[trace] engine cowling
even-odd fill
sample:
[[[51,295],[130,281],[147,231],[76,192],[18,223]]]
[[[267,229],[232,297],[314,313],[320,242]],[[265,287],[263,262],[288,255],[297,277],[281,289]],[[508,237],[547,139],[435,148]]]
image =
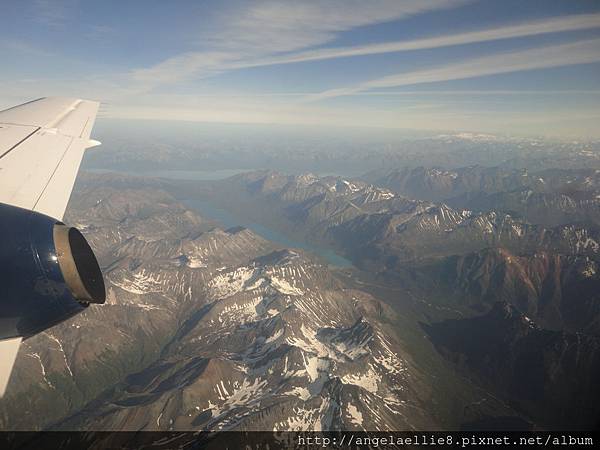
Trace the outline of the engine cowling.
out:
[[[9,205],[0,204],[0,339],[22,336],[26,338],[65,320],[82,311],[91,303],[105,303],[105,287],[101,271],[93,251],[81,233],[76,229],[46,215]]]

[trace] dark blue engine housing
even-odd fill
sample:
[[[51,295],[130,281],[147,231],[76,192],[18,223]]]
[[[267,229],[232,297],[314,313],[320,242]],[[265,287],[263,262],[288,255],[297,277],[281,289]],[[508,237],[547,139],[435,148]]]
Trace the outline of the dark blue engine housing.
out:
[[[101,272],[93,252],[79,231],[66,226],[61,222],[48,216],[28,210],[0,203],[0,339],[22,336],[26,338],[61,322],[84,310],[91,303],[105,303],[105,290]]]

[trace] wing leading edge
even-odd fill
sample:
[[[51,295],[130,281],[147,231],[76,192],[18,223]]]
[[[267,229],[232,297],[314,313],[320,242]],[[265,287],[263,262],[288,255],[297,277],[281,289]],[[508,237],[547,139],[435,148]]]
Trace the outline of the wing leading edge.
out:
[[[86,100],[58,97],[49,97],[32,101],[0,112],[0,202],[36,211],[62,220],[85,149],[100,144],[90,139],[90,135],[100,103]]]

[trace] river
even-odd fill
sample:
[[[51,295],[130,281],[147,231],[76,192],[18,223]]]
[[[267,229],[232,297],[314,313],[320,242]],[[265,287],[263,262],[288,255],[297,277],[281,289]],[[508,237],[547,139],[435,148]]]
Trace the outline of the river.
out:
[[[297,248],[315,254],[330,265],[338,267],[349,267],[353,265],[351,261],[332,250],[303,241],[293,239],[271,228],[234,215],[228,211],[208,201],[195,198],[193,199],[179,199],[186,207],[197,212],[205,217],[216,221],[225,228],[229,228],[237,226],[242,226],[251,230],[265,239],[284,247]],[[207,170],[176,170],[128,171],[119,171],[99,169],[86,169],[91,173],[120,173],[137,176],[156,177],[174,180],[215,181],[251,171],[246,169],[228,169],[205,171]]]

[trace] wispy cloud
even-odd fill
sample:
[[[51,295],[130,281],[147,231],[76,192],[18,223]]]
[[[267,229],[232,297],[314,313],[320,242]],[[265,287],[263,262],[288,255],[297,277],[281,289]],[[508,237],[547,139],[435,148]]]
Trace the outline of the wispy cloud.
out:
[[[549,18],[511,25],[448,35],[347,47],[320,48],[309,50],[305,48],[318,46],[335,39],[336,34],[358,26],[393,20],[425,10],[453,6],[459,3],[432,1],[395,3],[392,10],[381,8],[370,7],[364,2],[345,3],[333,2],[323,4],[301,3],[291,7],[279,3],[262,5],[248,9],[231,18],[219,32],[203,41],[214,50],[195,52],[187,52],[170,58],[151,67],[136,70],[131,73],[132,80],[148,88],[164,83],[172,83],[189,79],[213,76],[226,71],[252,67],[297,63],[330,59],[436,48],[553,33],[600,28],[600,14],[583,14]],[[341,11],[333,15],[335,7]]]
[[[224,11],[216,22],[213,35],[204,37],[214,46],[221,48],[252,50],[259,52],[284,52],[316,46],[334,40],[338,33],[358,27],[397,20],[409,16],[434,10],[454,7],[473,0],[376,0],[368,2],[361,0],[329,0],[325,2],[317,0],[305,0],[300,2],[288,1],[274,1],[252,2],[245,8],[238,8],[233,11]]]
[[[599,84],[589,66],[572,78],[532,72],[527,78],[527,89],[535,88],[535,80],[544,76],[543,91],[524,91],[509,77],[494,91],[452,90],[452,86],[423,84],[512,72],[600,61],[600,38],[600,13],[596,7],[585,8],[590,13],[556,17],[527,16],[503,11],[495,6],[483,9],[498,20],[492,28],[475,25],[467,8],[457,9],[442,19],[446,9],[462,6],[472,0],[353,0],[253,1],[233,0],[181,6],[174,15],[168,5],[154,4],[129,23],[119,17],[112,2],[99,2],[90,15],[80,0],[31,0],[23,7],[27,14],[20,26],[26,27],[13,42],[9,33],[0,43],[0,51],[10,57],[20,55],[23,68],[1,74],[4,90],[0,99],[6,106],[44,95],[65,95],[99,99],[111,103],[104,114],[111,117],[232,122],[416,128],[431,127],[432,122],[445,129],[492,132],[505,131],[597,134]],[[331,60],[338,58],[356,58],[357,65],[336,63],[318,65],[323,71],[301,70],[288,80],[281,76],[284,71],[265,69],[251,73],[249,77],[231,76],[204,83],[187,82],[246,68]],[[403,63],[401,70],[383,58],[360,59],[366,55],[387,54]],[[397,41],[404,26],[423,31],[417,36]],[[465,46],[453,50],[454,60],[444,51],[418,52],[424,49],[446,48],[452,46]],[[70,40],[69,31],[77,18],[80,39]],[[434,25],[440,20],[453,29],[442,36]],[[344,95],[356,96],[340,102],[316,101]],[[528,40],[522,38],[562,32],[565,34]],[[515,39],[482,46],[475,43]],[[50,59],[44,49],[49,49],[56,54]],[[514,49],[497,55],[495,49]],[[170,34],[158,36],[157,29]],[[275,79],[272,89],[266,83]],[[413,84],[415,88],[396,89]],[[142,50],[139,41],[147,43]],[[303,83],[295,82],[302,75]]]
[[[358,27],[396,20],[423,12],[454,7],[471,0],[380,0],[368,2],[360,0],[330,0],[326,2],[310,0],[299,2],[288,2],[272,1],[246,4],[242,7],[222,12],[212,27],[203,33],[199,42],[205,50],[188,52],[169,58],[153,66],[132,71],[131,80],[149,88],[162,83],[176,82],[196,77],[210,76],[224,71],[265,64],[258,60],[322,45],[335,40],[339,33]]]
[[[69,14],[77,4],[77,0],[34,0],[31,5],[30,10],[31,17],[38,22],[51,27],[58,27],[62,26],[69,16]]]
[[[110,26],[103,24],[93,24],[89,26],[87,31],[85,35],[88,39],[99,42],[105,42],[107,43],[115,41],[119,34],[117,30]]]
[[[282,64],[348,57],[437,48],[498,40],[561,32],[600,28],[600,14],[580,14],[569,16],[549,18],[519,24],[454,34],[404,41],[397,41],[358,46],[318,49],[258,62],[256,65]]]
[[[600,39],[590,39],[567,44],[550,46],[506,53],[500,53],[488,56],[471,59],[430,69],[400,73],[368,81],[352,86],[328,90],[318,94],[307,97],[306,101],[314,101],[354,94],[375,89],[396,87],[471,78],[484,76],[530,70],[581,64],[600,62]]]
[[[42,56],[46,57],[55,55],[54,53],[38,47],[31,44],[25,41],[18,39],[8,39],[0,41],[0,47],[11,52],[18,53],[22,55],[33,56],[39,57]]]

